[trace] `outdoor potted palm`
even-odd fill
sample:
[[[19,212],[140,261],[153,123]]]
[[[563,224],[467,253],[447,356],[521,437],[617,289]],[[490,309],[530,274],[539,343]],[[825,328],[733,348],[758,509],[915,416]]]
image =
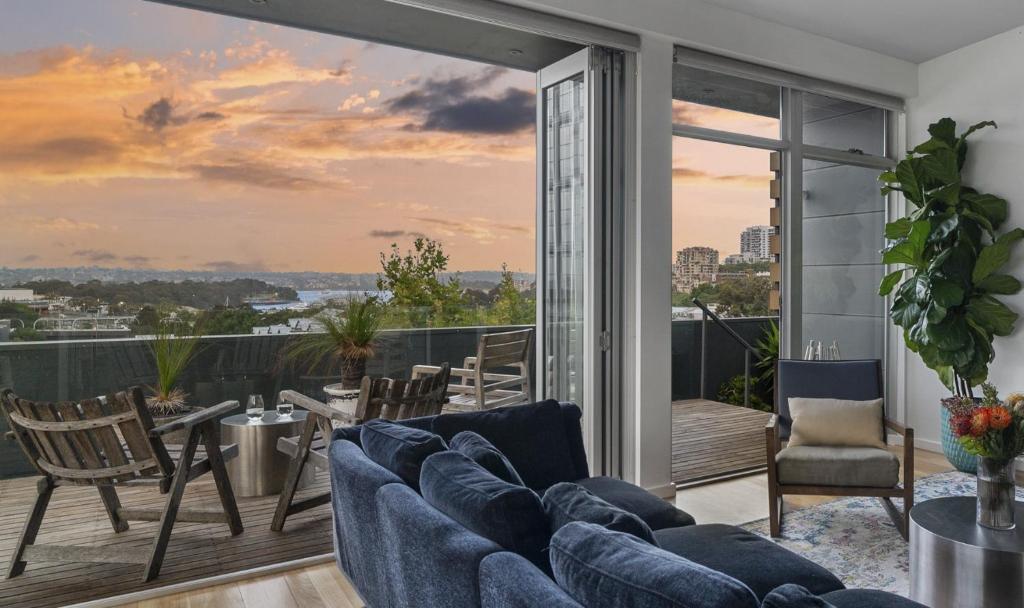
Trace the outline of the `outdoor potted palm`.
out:
[[[996,296],[1016,294],[1022,285],[1015,277],[998,272],[1010,258],[1012,248],[1024,237],[1024,229],[1001,230],[1009,214],[1006,200],[965,185],[962,173],[968,150],[967,138],[976,131],[996,124],[990,121],[977,123],[958,136],[955,122],[947,117],[929,126],[930,139],[914,148],[895,168],[880,175],[882,195],[900,191],[913,211],[907,216],[885,225],[885,236],[889,243],[883,251],[882,263],[900,267],[882,278],[879,293],[883,296],[891,295],[890,316],[902,330],[905,342],[957,397],[974,401],[973,389],[986,381],[995,352],[993,346],[995,336],[1008,336],[1018,316]],[[952,464],[961,471],[974,473],[977,469],[976,459],[953,434],[949,408],[943,408],[941,418],[943,451]]]
[[[322,314],[316,318],[324,326],[324,331],[300,336],[290,341],[282,350],[282,359],[285,363],[302,365],[309,370],[321,369],[325,366],[336,369],[340,367],[343,389],[358,389],[366,370],[367,360],[374,356],[380,333],[382,318],[382,310],[380,305],[373,297],[365,300],[352,300],[347,303],[339,315]]]
[[[179,384],[181,375],[199,352],[199,336],[176,336],[172,334],[162,333],[155,336],[149,345],[156,369],[157,375],[156,383],[148,388],[150,393],[146,399],[149,410],[158,426],[175,420],[200,408],[187,405],[188,394]],[[171,443],[182,443],[185,439],[184,432],[167,434],[165,441]]]

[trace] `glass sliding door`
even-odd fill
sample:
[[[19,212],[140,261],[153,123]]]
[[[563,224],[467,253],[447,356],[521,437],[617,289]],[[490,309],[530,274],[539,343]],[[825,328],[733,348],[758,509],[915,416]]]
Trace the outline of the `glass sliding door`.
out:
[[[613,331],[619,318],[618,295],[622,279],[615,276],[613,262],[619,242],[621,222],[615,222],[623,198],[622,95],[622,54],[598,48],[587,48],[540,71],[538,75],[538,289],[538,374],[541,397],[576,402],[583,410],[584,439],[593,470],[613,473],[617,466],[617,382],[611,377],[621,372],[614,364]]]

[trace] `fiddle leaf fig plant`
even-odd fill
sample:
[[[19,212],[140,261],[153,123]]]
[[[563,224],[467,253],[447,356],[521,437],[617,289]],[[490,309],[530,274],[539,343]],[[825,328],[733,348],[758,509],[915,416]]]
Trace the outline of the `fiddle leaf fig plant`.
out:
[[[885,236],[889,243],[882,252],[882,263],[900,267],[883,278],[878,292],[883,296],[893,294],[889,312],[895,324],[902,328],[906,344],[956,395],[973,396],[972,387],[982,384],[988,376],[988,366],[994,358],[993,337],[1010,335],[1019,316],[995,296],[1014,294],[1021,290],[1021,281],[999,270],[1008,262],[1013,248],[1024,236],[1022,228],[1001,230],[1008,217],[1008,202],[994,195],[982,193],[964,183],[962,173],[968,150],[967,138],[977,130],[998,126],[990,120],[976,124],[957,136],[955,121],[945,117],[927,128],[931,138],[913,149],[893,170],[881,173],[882,194],[900,191],[913,211],[907,216],[885,225]]]

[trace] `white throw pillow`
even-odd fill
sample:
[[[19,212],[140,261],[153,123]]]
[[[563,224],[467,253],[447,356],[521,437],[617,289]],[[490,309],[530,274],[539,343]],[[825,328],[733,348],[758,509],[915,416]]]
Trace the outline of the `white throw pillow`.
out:
[[[885,448],[883,437],[883,400],[857,401],[833,399],[803,398],[789,398],[789,410],[793,422],[788,445],[879,447]]]

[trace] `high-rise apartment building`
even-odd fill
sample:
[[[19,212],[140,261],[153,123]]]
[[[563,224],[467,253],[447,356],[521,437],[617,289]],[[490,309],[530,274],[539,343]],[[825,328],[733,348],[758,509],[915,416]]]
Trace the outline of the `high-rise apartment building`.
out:
[[[709,247],[688,247],[676,252],[676,261],[673,265],[673,286],[676,291],[688,291],[699,284],[713,282],[719,266],[719,251]]]
[[[752,261],[768,261],[771,259],[769,238],[774,232],[774,228],[767,225],[748,226],[740,235],[740,254],[745,260]]]

